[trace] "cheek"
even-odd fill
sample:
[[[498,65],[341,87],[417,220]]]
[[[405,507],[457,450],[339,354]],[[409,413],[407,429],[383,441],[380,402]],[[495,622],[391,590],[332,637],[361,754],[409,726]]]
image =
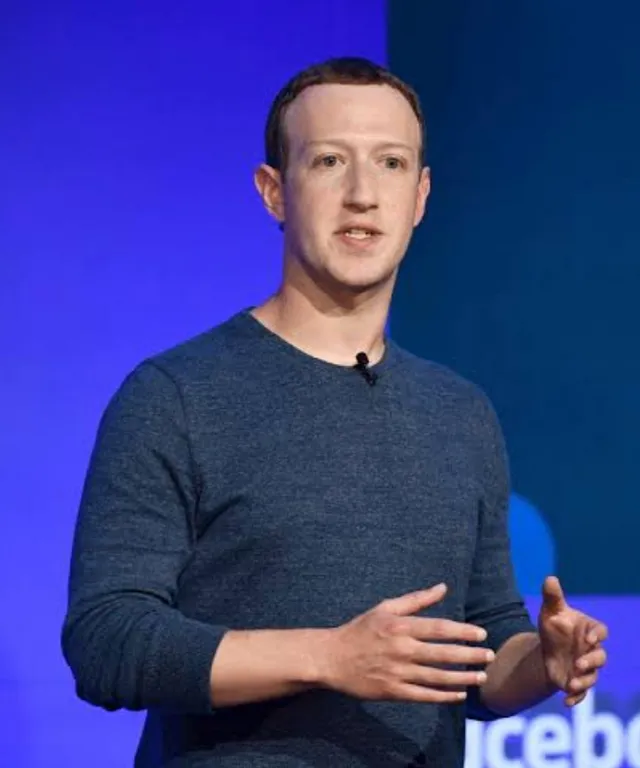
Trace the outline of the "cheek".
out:
[[[398,235],[402,236],[406,229],[412,229],[418,208],[418,198],[415,188],[408,190],[405,188],[396,189],[396,193],[388,198],[388,204],[387,209],[390,221],[393,222],[394,227]]]
[[[339,191],[337,182],[327,179],[312,183],[302,180],[292,184],[286,193],[286,207],[288,214],[297,220],[302,229],[309,231],[315,230],[322,226],[322,222],[328,220],[333,213],[336,206],[336,201],[339,201]]]

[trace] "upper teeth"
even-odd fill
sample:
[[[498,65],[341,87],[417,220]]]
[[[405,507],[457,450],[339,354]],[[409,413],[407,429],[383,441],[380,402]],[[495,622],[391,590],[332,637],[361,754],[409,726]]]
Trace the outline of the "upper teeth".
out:
[[[357,228],[353,228],[345,231],[345,234],[351,237],[362,238],[367,237],[373,235],[373,231]]]

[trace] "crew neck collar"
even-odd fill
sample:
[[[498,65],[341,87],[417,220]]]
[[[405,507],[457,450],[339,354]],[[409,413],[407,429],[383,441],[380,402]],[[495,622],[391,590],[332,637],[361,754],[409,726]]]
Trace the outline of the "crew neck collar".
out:
[[[265,325],[252,314],[254,307],[249,307],[244,309],[236,315],[236,321],[244,330],[261,339],[292,359],[296,359],[301,363],[318,367],[330,371],[351,371],[356,363],[356,354],[362,350],[355,350],[353,364],[334,363],[308,353],[282,337]],[[384,339],[384,350],[382,358],[377,362],[368,366],[369,370],[380,373],[390,367],[397,360],[398,348],[386,333]]]

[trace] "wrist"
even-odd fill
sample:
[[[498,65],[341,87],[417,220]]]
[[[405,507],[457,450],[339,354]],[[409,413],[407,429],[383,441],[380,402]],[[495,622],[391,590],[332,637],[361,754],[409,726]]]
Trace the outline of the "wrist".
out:
[[[229,630],[221,640],[210,669],[210,692],[213,705],[220,707],[260,701],[300,693],[311,688],[325,686],[329,676],[329,646],[330,630],[304,629],[271,630],[267,629],[249,630]]]
[[[332,688],[332,669],[333,645],[335,629],[311,629],[307,631],[308,635],[306,644],[307,652],[302,672],[305,678],[300,681],[310,686],[324,688]]]

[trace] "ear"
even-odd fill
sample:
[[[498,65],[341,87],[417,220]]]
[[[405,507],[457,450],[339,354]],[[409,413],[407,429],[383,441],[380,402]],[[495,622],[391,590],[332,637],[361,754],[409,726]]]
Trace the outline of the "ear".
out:
[[[421,171],[418,187],[418,192],[416,202],[416,206],[414,218],[414,227],[420,223],[425,213],[426,205],[431,189],[431,172],[429,167],[423,167]]]
[[[261,164],[256,171],[254,175],[254,183],[266,209],[278,222],[284,223],[284,200],[282,176],[278,170],[266,164]]]

